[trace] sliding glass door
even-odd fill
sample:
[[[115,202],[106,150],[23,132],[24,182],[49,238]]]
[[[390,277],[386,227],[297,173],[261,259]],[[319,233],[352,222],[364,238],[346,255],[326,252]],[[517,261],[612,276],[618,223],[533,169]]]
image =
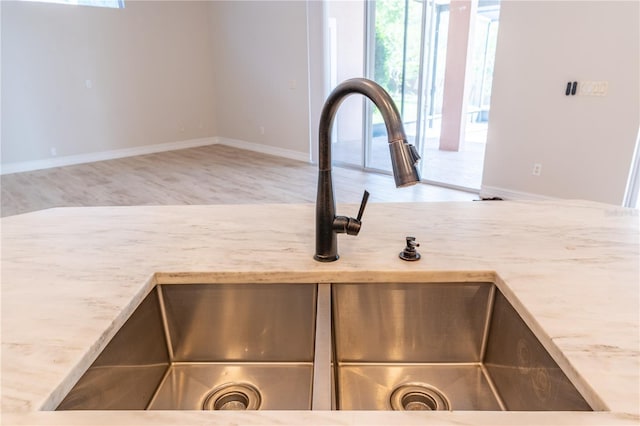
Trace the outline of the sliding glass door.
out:
[[[417,124],[419,120],[420,85],[423,29],[423,15],[424,3],[413,0],[387,0],[367,3],[367,75],[387,90],[392,97],[401,114],[407,135],[411,143],[420,145],[416,138]],[[365,148],[365,168],[391,172],[391,166],[385,126],[379,111],[371,104],[367,104],[366,109],[368,118]]]
[[[420,122],[424,156],[422,176],[424,180],[456,187],[478,190],[481,184],[489,115],[490,97],[498,27],[499,5],[498,0],[481,0],[476,1],[430,1],[430,44],[425,50],[425,63],[428,68],[424,74],[424,119]]]
[[[472,189],[480,189],[489,112],[489,104],[498,22],[499,0],[383,0],[363,2],[327,2],[329,21],[330,83],[331,87],[350,77],[366,76],[381,84],[391,95],[401,113],[408,138],[422,153],[422,180],[449,186]],[[379,113],[371,103],[359,97],[349,97],[340,109],[334,126],[333,149],[335,162],[375,171],[391,173],[385,126]]]

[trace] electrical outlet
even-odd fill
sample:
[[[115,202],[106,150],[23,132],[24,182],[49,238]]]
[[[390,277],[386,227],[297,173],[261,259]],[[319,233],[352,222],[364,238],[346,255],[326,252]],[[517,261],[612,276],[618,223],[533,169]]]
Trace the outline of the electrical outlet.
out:
[[[57,149],[55,147],[51,147],[50,150],[50,155],[53,157],[57,156]]]
[[[534,163],[532,173],[532,175],[536,176],[540,176],[541,174],[542,164],[540,163]]]
[[[265,127],[263,126],[259,126],[259,131],[261,135],[264,135],[265,133]]]

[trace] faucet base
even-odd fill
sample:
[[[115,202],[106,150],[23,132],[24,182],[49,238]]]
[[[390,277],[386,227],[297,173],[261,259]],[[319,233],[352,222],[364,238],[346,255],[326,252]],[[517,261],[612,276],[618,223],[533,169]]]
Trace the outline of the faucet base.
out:
[[[325,262],[331,262],[335,261],[339,259],[339,255],[329,256],[324,256],[316,254],[315,253],[314,258],[316,261]]]

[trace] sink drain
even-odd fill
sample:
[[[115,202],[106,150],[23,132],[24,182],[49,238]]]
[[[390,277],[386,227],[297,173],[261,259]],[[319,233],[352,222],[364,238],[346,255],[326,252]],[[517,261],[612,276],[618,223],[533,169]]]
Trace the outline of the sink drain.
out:
[[[260,407],[261,399],[259,391],[252,385],[244,383],[227,383],[212,390],[205,398],[202,407],[203,410],[256,410]]]
[[[408,383],[396,387],[391,394],[390,403],[393,410],[407,411],[430,410],[450,410],[450,404],[446,396],[440,391],[434,387],[426,384],[418,383]]]

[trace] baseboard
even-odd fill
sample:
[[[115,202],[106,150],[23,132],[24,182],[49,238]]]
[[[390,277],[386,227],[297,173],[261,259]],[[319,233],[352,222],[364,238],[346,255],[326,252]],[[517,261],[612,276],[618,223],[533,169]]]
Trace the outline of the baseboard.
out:
[[[310,156],[306,153],[249,142],[235,139],[219,137],[208,137],[174,142],[150,145],[91,153],[67,156],[56,157],[40,160],[4,164],[0,166],[0,175],[31,171],[114,159],[196,147],[217,144],[221,144],[237,148],[310,163]]]
[[[487,198],[498,197],[507,200],[530,200],[534,201],[549,200],[553,200],[558,198],[554,197],[546,196],[543,195],[525,192],[511,190],[497,187],[482,185],[480,192],[480,198]]]
[[[235,148],[247,150],[261,153],[300,161],[308,163],[310,162],[310,155],[307,153],[291,150],[255,143],[235,139],[220,137],[215,137],[217,143]]]
[[[214,137],[209,137],[205,138],[193,139],[188,140],[129,148],[67,156],[55,157],[48,159],[4,164],[0,166],[0,175],[31,171],[50,168],[114,159],[155,153],[210,145],[218,143],[218,138]]]

